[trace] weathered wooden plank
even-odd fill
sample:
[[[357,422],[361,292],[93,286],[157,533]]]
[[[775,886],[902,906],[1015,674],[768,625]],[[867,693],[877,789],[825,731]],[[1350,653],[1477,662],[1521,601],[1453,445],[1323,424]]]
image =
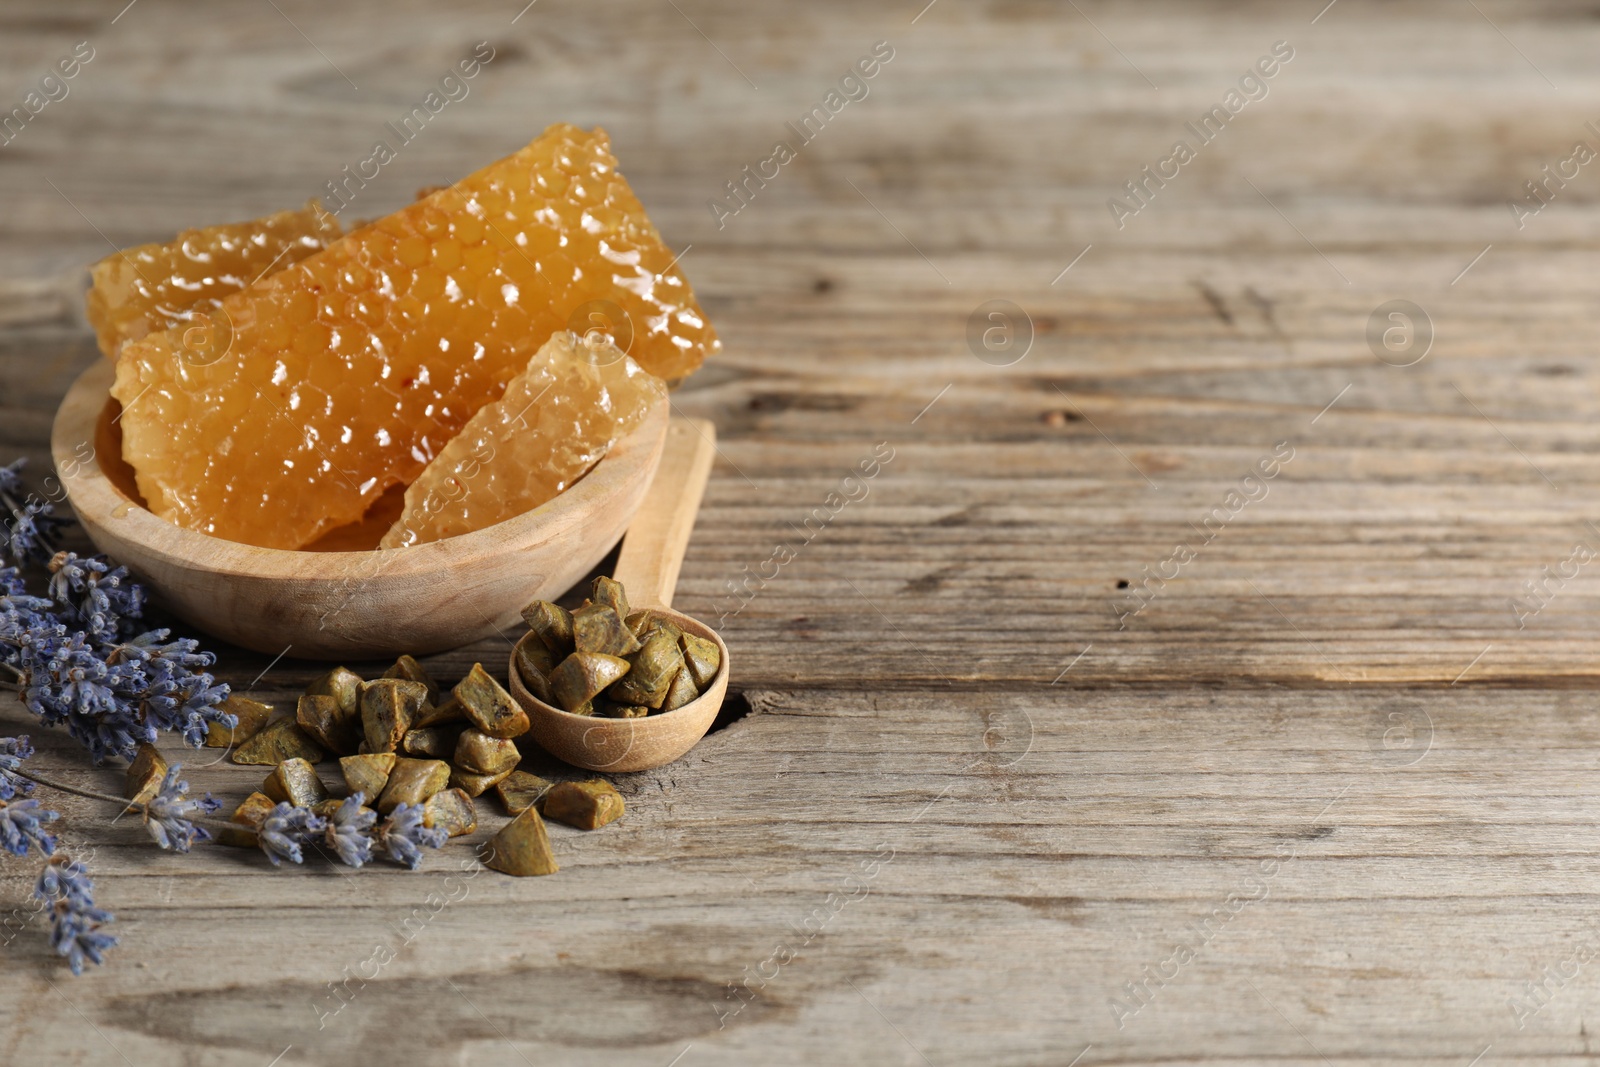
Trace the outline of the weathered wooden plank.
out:
[[[632,807],[624,822],[592,836],[554,828],[562,874],[532,883],[449,875],[444,853],[421,875],[377,869],[344,878],[325,866],[273,873],[229,850],[172,858],[137,845],[137,826],[95,827],[102,893],[123,915],[120,965],[63,990],[134,1061],[192,1046],[225,1063],[295,1047],[300,1062],[376,1063],[389,1054],[380,1035],[409,1019],[423,1048],[499,1062],[542,1053],[594,1064],[681,1051],[727,1063],[766,1043],[768,1062],[804,1062],[826,1047],[853,1062],[897,1062],[904,1047],[863,995],[933,1061],[1047,1062],[1093,1043],[1102,1059],[1154,1060],[1176,1045],[1206,1063],[1252,1056],[1294,1062],[1293,1022],[1327,1054],[1367,1060],[1475,1055],[1485,1042],[1547,1056],[1582,1047],[1565,1029],[1584,1001],[1576,989],[1517,1027],[1507,1003],[1591,926],[1593,860],[1571,848],[1594,801],[1594,727],[1572,728],[1581,700],[1540,689],[1503,693],[1375,690],[1219,692],[1202,687],[1158,693],[1070,690],[1051,703],[1012,693],[956,702],[937,692],[766,692],[752,713],[671,769],[618,779]],[[1234,893],[1258,897],[1221,922],[1199,955],[1131,1014],[1110,1007],[1188,931]],[[219,990],[197,987],[188,962],[220,947],[251,964]],[[194,771],[196,784],[236,795],[257,770],[224,766]],[[384,945],[396,958],[348,985],[343,1011],[327,989]],[[37,942],[20,936],[9,950],[29,970],[44,965]],[[19,996],[48,994],[35,969],[9,978]],[[1392,1012],[1402,994],[1430,1000],[1425,1019]],[[62,1042],[98,1063],[107,1050],[81,1033]],[[743,997],[726,995],[750,968],[770,976]],[[64,761],[70,742],[46,735],[43,760]],[[786,938],[798,954],[780,967],[762,964]],[[584,1013],[553,1008],[573,994],[593,999]],[[68,817],[93,827],[93,815],[73,800]],[[1398,720],[1412,745],[1384,742]],[[23,1020],[12,1037],[44,1039]],[[428,893],[457,898],[429,912]],[[869,878],[860,863],[884,856]],[[295,950],[277,951],[292,928]]]

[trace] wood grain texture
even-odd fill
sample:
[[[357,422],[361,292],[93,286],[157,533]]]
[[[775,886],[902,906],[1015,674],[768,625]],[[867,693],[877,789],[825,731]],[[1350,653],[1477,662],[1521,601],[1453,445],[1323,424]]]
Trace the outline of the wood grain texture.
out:
[[[85,801],[62,802],[125,941],[103,970],[69,981],[26,908],[32,863],[0,863],[0,907],[25,909],[6,929],[0,1062],[264,1064],[895,1064],[1464,1064],[1588,1062],[1594,1054],[1597,752],[1594,564],[1550,582],[1579,544],[1600,549],[1600,369],[1593,359],[1600,206],[1589,164],[1519,228],[1507,205],[1592,133],[1600,23],[1578,2],[1040,2],[754,5],[719,0],[467,3],[213,5],[143,0],[127,11],[71,0],[44,9],[0,4],[0,112],[84,38],[97,56],[0,156],[0,445],[47,470],[50,415],[95,348],[80,312],[85,264],[116,247],[301,203],[355,162],[480,39],[496,58],[354,201],[376,215],[515,147],[552,120],[600,124],[724,338],[726,353],[673,396],[677,414],[716,422],[719,454],[679,580],[675,607],[720,628],[750,712],[669,767],[619,778],[629,815],[594,835],[551,827],[560,875],[519,881],[454,869],[472,853],[458,842],[423,871],[282,870],[233,851],[169,857]],[[1296,50],[1268,86],[1119,229],[1106,207],[1281,39]],[[855,100],[721,226],[706,203],[761,160],[878,40],[895,52]],[[1421,305],[1435,330],[1427,357],[1407,368],[1379,361],[1366,340],[1373,311],[1397,298]],[[1026,358],[995,367],[969,349],[968,317],[996,298],[1021,305],[1034,329]],[[318,666],[225,649],[221,674],[259,698],[287,704]],[[195,786],[238,800],[260,777],[202,754],[185,765]],[[441,680],[506,660],[511,633],[427,660]],[[1206,520],[1281,443],[1290,460],[1207,538]],[[35,729],[42,769],[105,786],[64,737]],[[1128,594],[1183,546],[1195,551],[1135,615]],[[383,947],[395,956],[369,980],[332,989]],[[476,841],[501,823],[489,802]]]

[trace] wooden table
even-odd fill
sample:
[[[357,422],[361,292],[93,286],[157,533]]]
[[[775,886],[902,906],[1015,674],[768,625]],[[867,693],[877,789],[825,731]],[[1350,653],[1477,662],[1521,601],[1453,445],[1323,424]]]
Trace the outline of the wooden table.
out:
[[[462,875],[459,842],[423,870],[284,869],[230,850],[158,853],[135,822],[71,798],[59,803],[72,840],[93,842],[95,881],[124,941],[105,966],[75,981],[47,950],[37,917],[6,937],[0,1062],[115,1064],[943,1064],[1571,1062],[1591,1056],[1600,990],[1594,625],[1600,381],[1592,354],[1600,244],[1594,165],[1567,164],[1576,140],[1598,149],[1593,64],[1600,28],[1585,5],[1505,3],[1049,4],[1022,0],[754,5],[718,0],[504,3],[92,4],[0,7],[0,104],[6,110],[82,39],[95,58],[0,154],[0,440],[41,465],[54,404],[95,351],[80,310],[85,265],[116,247],[303,202],[355,161],[481,39],[495,59],[361,195],[373,215],[511,150],[553,120],[601,124],[726,339],[726,354],[682,389],[677,406],[720,426],[721,452],[679,586],[678,607],[713,621],[748,568],[768,580],[723,626],[748,712],[669,768],[619,779],[630,813],[602,833],[554,830],[562,873],[538,881]],[[881,41],[894,57],[735,214],[708,207]],[[262,700],[290,701],[317,665],[225,651],[221,675]],[[84,784],[115,785],[58,732],[35,730],[40,767]],[[194,784],[237,801],[260,772],[226,765],[192,769]],[[5,859],[0,906],[26,909],[35,862]],[[1226,94],[1281,40],[1294,58],[1275,64],[1231,115]],[[995,352],[981,344],[989,300],[1012,302],[1014,335]],[[506,651],[490,640],[429,662],[446,679]],[[1513,210],[1543,166],[1577,176]],[[875,478],[843,480],[874,449],[893,451]],[[1226,124],[1206,142],[1185,125],[1220,107]],[[29,725],[11,703],[5,733]]]

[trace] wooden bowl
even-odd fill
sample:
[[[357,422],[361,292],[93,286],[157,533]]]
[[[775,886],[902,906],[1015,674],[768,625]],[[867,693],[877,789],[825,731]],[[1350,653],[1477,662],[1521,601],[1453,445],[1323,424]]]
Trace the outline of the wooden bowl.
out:
[[[622,536],[653,480],[667,432],[670,408],[664,400],[633,433],[618,442],[596,466],[558,498],[530,512],[477,532],[402,549],[354,551],[294,551],[254,547],[179,528],[143,508],[129,468],[122,460],[117,420],[120,408],[108,397],[115,367],[99,359],[70,388],[54,420],[51,443],[54,463],[79,521],[98,549],[126,566],[159,593],[163,604],[197,629],[266,654],[333,660],[419,655],[464,645],[506,628],[530,600],[560,596],[604,557]]]
[[[515,651],[509,662],[510,691],[530,717],[529,737],[557,758],[586,769],[616,773],[645,770],[673,762],[689,751],[709,731],[726,696],[729,674],[729,655],[726,645],[715,631],[689,616],[655,606],[651,610],[671,620],[679,629],[716,642],[721,656],[718,673],[699,698],[675,710],[633,719],[615,719],[576,715],[542,702],[527,689],[520,678]],[[531,630],[521,641],[540,640]]]

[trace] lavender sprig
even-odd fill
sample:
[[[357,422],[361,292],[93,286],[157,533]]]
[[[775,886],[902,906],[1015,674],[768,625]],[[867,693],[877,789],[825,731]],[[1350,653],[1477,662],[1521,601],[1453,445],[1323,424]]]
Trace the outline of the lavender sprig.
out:
[[[277,866],[283,859],[302,863],[304,846],[325,843],[332,847],[339,861],[355,867],[371,861],[370,850],[363,854],[360,842],[365,838],[368,848],[383,847],[392,858],[415,870],[421,859],[419,847],[439,848],[449,839],[445,830],[423,827],[424,805],[398,805],[389,819],[374,828],[376,813],[364,806],[365,794],[358,792],[346,798],[331,820],[322,818],[309,808],[279,802],[256,830],[259,846]],[[221,805],[208,794],[200,801],[186,796],[187,784],[176,779],[182,765],[173,765],[164,779],[158,795],[148,803],[130,802],[116,796],[60,782],[24,769],[17,772],[18,776],[53,789],[111,804],[129,812],[140,812],[153,822],[172,815],[182,824],[191,824],[197,832],[194,841],[215,838],[221,830],[250,829],[241,823],[210,817]],[[165,795],[171,804],[196,804],[175,810],[157,803]],[[170,838],[175,828],[163,826]]]
[[[64,725],[99,764],[114,756],[132,761],[140,743],[153,742],[159,731],[177,731],[192,747],[202,746],[210,725],[233,727],[237,720],[221,708],[230,690],[205,671],[215,659],[190,638],[173,639],[167,629],[142,630],[146,593],[125,568],[101,556],[81,557],[70,551],[54,551],[49,505],[21,501],[20,462],[0,469],[0,514],[9,511],[14,517],[1,547],[11,562],[0,568],[0,663],[17,679],[25,705],[47,725]],[[48,560],[48,599],[29,596],[22,568]]]
[[[278,866],[283,858],[299,865],[303,860],[302,846],[312,844],[317,836],[325,832],[326,822],[307,808],[292,805],[286,802],[279,802],[267,816],[258,831],[258,845],[274,866]]]
[[[116,920],[111,913],[95,906],[92,893],[93,887],[82,864],[60,853],[47,862],[36,884],[34,894],[48,909],[51,932],[51,946],[66,959],[74,975],[81,975],[85,959],[99,966],[103,961],[103,954],[118,943],[118,939],[99,928]]]
[[[56,552],[56,538],[59,530],[66,522],[53,515],[53,505],[46,502],[32,502],[11,508],[11,520],[7,525],[6,531],[9,555],[21,564],[42,565]]]
[[[145,595],[143,587],[133,579],[125,567],[114,566],[103,556],[80,558],[75,553],[62,551],[50,558],[50,596],[65,620],[103,641],[114,642],[143,614]]]
[[[56,550],[55,542],[59,530],[67,521],[53,515],[53,504],[23,494],[21,472],[26,464],[25,458],[20,458],[0,469],[0,517],[9,516],[3,520],[5,553],[22,565],[42,565]]]
[[[116,754],[132,761],[140,742],[153,743],[157,733],[155,724],[147,721],[131,698],[143,679],[123,667],[108,665],[83,632],[64,639],[49,633],[27,634],[22,650],[23,703],[47,725],[63,724],[86,747],[97,764]]]
[[[34,752],[30,740],[26,735],[16,737],[0,738],[0,800],[8,801],[19,794],[27,795],[33,791],[35,783],[14,773],[20,769],[23,761],[33,756]]]
[[[377,812],[364,806],[365,792],[357,791],[345,799],[327,822],[325,841],[342,863],[358,869],[371,860],[373,846],[372,829],[377,817]]]
[[[39,800],[26,799],[0,802],[0,847],[18,856],[26,855],[32,846],[47,855],[54,853],[56,838],[44,831],[43,826],[59,818],[59,812],[41,809]]]
[[[8,465],[0,467],[0,496],[17,497],[21,491],[21,471],[26,465],[26,458],[18,458]]]
[[[377,844],[386,849],[390,858],[414,870],[420,866],[423,856],[420,847],[439,848],[449,839],[445,830],[425,827],[421,823],[424,815],[423,805],[399,803],[387,820],[379,827],[375,836]]]
[[[52,810],[41,810],[37,799],[15,800],[19,792],[25,794],[32,791],[33,784],[21,769],[24,761],[34,754],[27,736],[0,738],[0,846],[16,855],[26,855],[31,845],[48,856],[54,851],[55,838],[43,830],[43,826],[59,818],[59,813]]]
[[[215,813],[222,805],[208,793],[201,799],[187,797],[188,783],[178,779],[182,764],[173,764],[169,768],[157,793],[144,807],[145,824],[148,831],[160,848],[187,854],[194,841],[210,840],[212,834],[194,821],[199,815]]]

